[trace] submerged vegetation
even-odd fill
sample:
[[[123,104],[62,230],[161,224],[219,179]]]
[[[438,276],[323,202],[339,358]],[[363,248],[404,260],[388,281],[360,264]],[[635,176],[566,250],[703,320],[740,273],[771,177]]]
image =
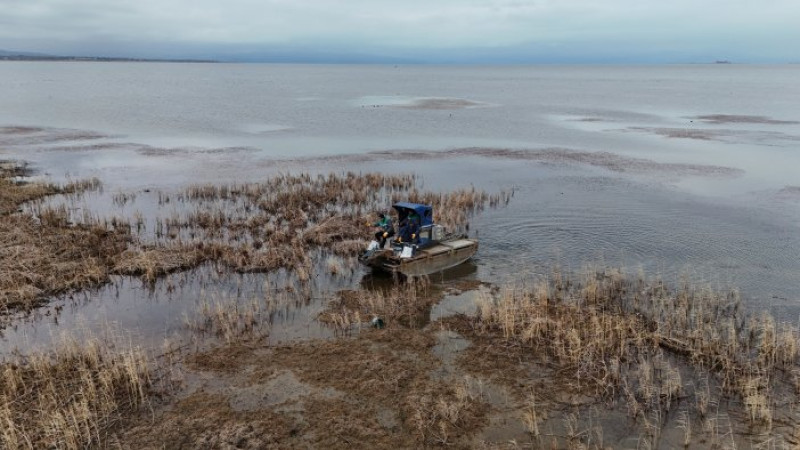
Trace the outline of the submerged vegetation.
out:
[[[278,175],[257,183],[191,186],[176,192],[114,193],[110,201],[121,215],[100,214],[71,206],[77,199],[102,189],[97,180],[60,186],[31,182],[24,166],[5,162],[0,168],[0,307],[12,324],[15,311],[26,311],[60,294],[76,292],[125,276],[139,277],[146,286],[186,282],[172,280],[201,268],[212,274],[197,296],[196,308],[185,312],[180,327],[194,346],[165,341],[164,348],[146,349],[116,332],[97,337],[67,337],[46,351],[6,353],[0,365],[0,448],[170,447],[387,447],[667,448],[710,447],[798,448],[800,442],[800,333],[796,324],[780,323],[767,313],[746,314],[736,291],[722,293],[686,282],[670,286],[665,281],[603,268],[572,274],[556,270],[545,277],[502,288],[478,281],[449,288],[474,296],[476,310],[431,321],[431,308],[446,296],[442,287],[424,278],[360,289],[352,279],[355,256],[365,247],[374,213],[399,200],[433,204],[436,221],[455,231],[465,231],[473,213],[509,202],[509,193],[491,195],[473,188],[446,193],[419,192],[415,176],[374,174]],[[335,332],[335,339],[271,342],[272,318],[310,304],[312,296],[317,301],[313,316]],[[221,277],[234,272],[261,286],[252,293],[233,282],[223,290]],[[324,292],[317,283],[323,277],[344,279],[338,292]],[[281,272],[283,286],[271,285],[265,275]],[[154,206],[144,212],[136,207],[150,199]]]

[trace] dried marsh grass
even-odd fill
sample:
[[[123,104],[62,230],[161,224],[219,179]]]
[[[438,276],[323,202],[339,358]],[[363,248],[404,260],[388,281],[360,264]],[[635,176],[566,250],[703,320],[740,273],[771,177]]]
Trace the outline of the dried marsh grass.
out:
[[[460,223],[488,202],[500,202],[500,196],[493,197],[474,189],[445,194],[420,194],[414,187],[416,180],[413,175],[352,174],[312,176],[308,174],[276,176],[261,183],[191,186],[173,198],[159,192],[159,204],[178,207],[166,216],[146,217],[138,210],[132,218],[111,216],[101,219],[86,212],[76,218],[65,204],[48,205],[34,204],[29,213],[11,214],[20,204],[56,194],[75,194],[103,188],[97,179],[76,181],[63,186],[18,182],[15,177],[28,174],[26,166],[5,163],[0,168],[0,256],[4,268],[0,275],[0,310],[8,311],[30,307],[52,296],[105,283],[112,274],[139,276],[149,283],[168,273],[192,268],[209,261],[239,272],[267,272],[282,268],[294,271],[302,281],[311,279],[315,265],[310,256],[316,249],[323,249],[343,257],[353,257],[362,251],[370,234],[363,225],[377,210],[387,208],[394,198],[431,202],[444,222]],[[116,192],[111,199],[120,208],[137,199],[134,193]],[[144,234],[147,223],[155,227],[147,238]],[[328,268],[333,272],[343,272],[335,265]]]
[[[411,175],[395,175],[346,173],[314,176],[307,174],[277,176],[260,183],[217,185],[192,185],[168,202],[169,195],[159,194],[159,204],[180,205],[170,216],[156,218],[155,243],[152,248],[168,248],[190,252],[186,259],[193,260],[197,249],[201,247],[206,260],[213,260],[239,272],[266,272],[281,268],[293,270],[304,279],[310,278],[313,264],[309,255],[321,249],[343,257],[352,257],[364,250],[371,231],[363,223],[373,220],[375,211],[387,209],[396,199],[431,202],[441,222],[454,224],[452,229],[467,228],[467,218],[489,204],[496,206],[509,199],[507,193],[491,196],[480,190],[472,189],[443,194],[422,194],[415,189],[416,178]],[[126,268],[123,273],[153,273],[158,277],[159,270],[141,270],[140,264],[133,264],[133,268]],[[327,267],[332,273],[342,272],[335,264]]]
[[[111,262],[125,247],[130,238],[128,233],[121,229],[110,229],[94,224],[72,225],[64,208],[39,208],[37,217],[26,213],[14,213],[22,202],[37,200],[45,196],[60,193],[79,193],[89,189],[97,189],[100,183],[95,180],[73,183],[63,187],[33,183],[17,183],[8,178],[17,173],[26,173],[25,169],[15,168],[0,168],[0,268],[0,312],[29,308],[48,297],[98,284],[107,281]]]
[[[694,405],[683,420],[683,428],[688,434],[703,427],[692,425],[687,417],[705,421],[711,416],[712,404],[719,405],[721,398],[733,400],[734,409],[742,411],[741,419],[751,432],[761,436],[780,436],[774,426],[777,415],[791,421],[800,400],[795,387],[800,361],[798,350],[800,334],[796,325],[777,323],[768,313],[748,317],[741,311],[737,293],[719,293],[706,288],[695,289],[687,283],[671,289],[661,281],[649,282],[641,278],[633,279],[618,271],[608,270],[603,272],[588,271],[578,282],[571,282],[558,272],[534,286],[504,288],[498,295],[484,294],[476,318],[463,317],[449,321],[464,334],[552,366],[569,390],[591,395],[606,402],[617,402],[626,406],[629,416],[644,425],[647,442],[657,443],[669,412]],[[715,390],[711,391],[708,384],[695,384],[699,373],[712,377]],[[536,433],[536,415],[528,413],[525,420],[531,433]]]
[[[364,324],[370,324],[373,317],[378,317],[388,323],[398,323],[407,327],[418,327],[427,322],[431,307],[442,298],[442,293],[432,293],[429,287],[429,281],[424,278],[409,279],[406,283],[395,285],[386,291],[380,290],[350,290],[340,291],[337,298],[329,303],[327,309],[320,314],[318,318],[321,322],[330,324],[340,332],[347,333],[355,328],[359,328]]]
[[[100,338],[79,339],[66,337],[51,351],[13,357],[0,365],[3,375],[0,381],[0,448],[53,448],[78,449],[102,445],[111,430],[127,415],[146,404],[151,393],[153,382],[147,356],[142,349],[120,339],[115,343]]]

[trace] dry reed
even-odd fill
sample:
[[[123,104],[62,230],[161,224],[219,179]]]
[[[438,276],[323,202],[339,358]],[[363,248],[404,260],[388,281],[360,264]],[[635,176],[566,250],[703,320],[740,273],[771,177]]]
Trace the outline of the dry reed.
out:
[[[0,434],[0,448],[53,448],[76,449],[102,445],[110,430],[132,411],[140,409],[148,400],[152,386],[152,381],[148,358],[141,348],[121,339],[64,337],[51,351],[13,357],[0,365],[3,375],[0,379],[0,421],[3,425]]]
[[[417,327],[427,322],[431,307],[442,298],[440,293],[433,294],[429,288],[429,281],[425,278],[414,278],[402,284],[397,284],[386,290],[351,290],[340,291],[337,298],[329,303],[327,309],[320,314],[318,318],[321,322],[330,324],[341,332],[346,333],[365,324],[372,324],[373,318],[379,318],[385,323],[396,323],[409,327]]]
[[[37,216],[27,213],[15,213],[22,203],[37,200],[49,195],[70,193],[77,194],[86,190],[100,188],[97,179],[84,182],[74,182],[62,187],[42,184],[12,181],[11,177],[26,175],[25,169],[6,165],[0,167],[0,268],[0,312],[27,309],[48,297],[108,281],[110,263],[125,247],[130,235],[123,229],[110,229],[92,224],[73,225],[64,207],[40,208]]]
[[[800,399],[792,390],[793,378],[800,366],[798,327],[788,324],[779,324],[768,314],[745,316],[736,293],[721,294],[705,288],[693,289],[687,282],[672,290],[659,280],[649,283],[642,279],[631,279],[619,271],[587,272],[579,282],[573,283],[556,270],[552,277],[533,286],[509,287],[496,296],[484,294],[476,318],[451,321],[466,335],[486,339],[554,364],[559,373],[571,375],[563,381],[574,391],[589,393],[607,401],[618,401],[627,406],[630,417],[645,424],[647,442],[658,443],[664,416],[692,395],[696,408],[692,416],[702,420],[709,415],[709,402],[719,403],[707,384],[691,389],[681,367],[693,367],[696,372],[711,374],[722,395],[738,402],[746,424],[754,432],[770,436],[778,407],[793,409]],[[535,413],[524,416],[532,433],[536,431]],[[693,433],[691,424],[685,416],[681,425],[686,433]],[[795,398],[786,400],[787,393]]]
[[[353,174],[312,176],[307,174],[278,176],[259,183],[220,185],[194,185],[173,197],[159,192],[159,204],[179,207],[166,216],[146,217],[137,209],[130,218],[114,216],[99,218],[85,211],[77,218],[64,202],[50,205],[33,202],[26,213],[12,214],[21,204],[57,194],[77,194],[102,188],[96,179],[73,182],[61,187],[47,184],[19,182],[18,178],[28,174],[27,167],[6,163],[0,166],[0,256],[4,269],[0,275],[0,309],[7,311],[34,306],[52,296],[101,284],[114,274],[141,276],[145,281],[153,282],[160,276],[211,261],[240,272],[267,272],[282,268],[296,272],[302,281],[311,279],[314,264],[310,255],[318,248],[351,258],[363,250],[370,233],[362,224],[378,210],[386,208],[391,199],[398,198],[432,202],[442,222],[464,223],[471,214],[483,208],[491,197],[474,189],[445,194],[420,194],[414,187],[416,179],[412,175]],[[114,204],[121,208],[136,200],[136,193],[117,192],[112,197]],[[491,201],[497,203],[502,196],[494,196]],[[146,224],[152,224],[154,229],[146,231]]]

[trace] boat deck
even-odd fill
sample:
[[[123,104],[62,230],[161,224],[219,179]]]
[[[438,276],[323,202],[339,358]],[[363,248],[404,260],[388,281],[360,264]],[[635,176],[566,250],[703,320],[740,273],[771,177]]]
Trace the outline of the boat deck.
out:
[[[475,245],[475,240],[459,239],[457,240],[438,243],[434,246],[419,250],[417,254],[426,254],[429,256],[435,256],[444,253],[448,253],[452,251],[470,247]]]

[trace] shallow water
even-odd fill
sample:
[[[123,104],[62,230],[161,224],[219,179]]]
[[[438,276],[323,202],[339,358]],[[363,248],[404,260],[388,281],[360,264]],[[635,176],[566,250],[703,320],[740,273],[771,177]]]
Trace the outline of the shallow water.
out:
[[[574,272],[589,266],[617,265],[674,282],[684,277],[722,289],[738,288],[749,309],[770,308],[780,319],[795,322],[800,314],[800,151],[800,111],[793,99],[800,97],[800,66],[513,67],[329,66],[46,63],[3,62],[0,66],[0,159],[29,160],[39,176],[57,181],[87,177],[100,177],[106,189],[71,206],[101,216],[164,213],[157,195],[169,195],[190,184],[257,181],[280,172],[374,171],[417,174],[422,189],[447,190],[471,185],[492,192],[515,190],[509,205],[481,213],[470,222],[470,232],[482,242],[470,278],[496,284],[549,273],[555,264]],[[118,322],[126,329],[160,339],[180,330],[182,314],[199,301],[200,287],[192,282],[167,294],[165,280],[152,292],[130,280],[118,280],[116,285],[78,296],[89,301],[63,303],[57,326],[50,315],[21,323],[1,341],[7,352],[24,340],[41,341],[41,336],[88,323]],[[328,333],[311,320],[321,304],[312,302],[276,323],[274,339],[324,336]],[[458,311],[473,301],[467,296],[445,300],[446,309]],[[354,280],[332,281],[321,289],[359,285],[359,275]],[[136,194],[136,198],[121,206],[112,201],[115,193]],[[218,286],[243,283],[228,275]],[[266,280],[254,276],[252,290]]]

